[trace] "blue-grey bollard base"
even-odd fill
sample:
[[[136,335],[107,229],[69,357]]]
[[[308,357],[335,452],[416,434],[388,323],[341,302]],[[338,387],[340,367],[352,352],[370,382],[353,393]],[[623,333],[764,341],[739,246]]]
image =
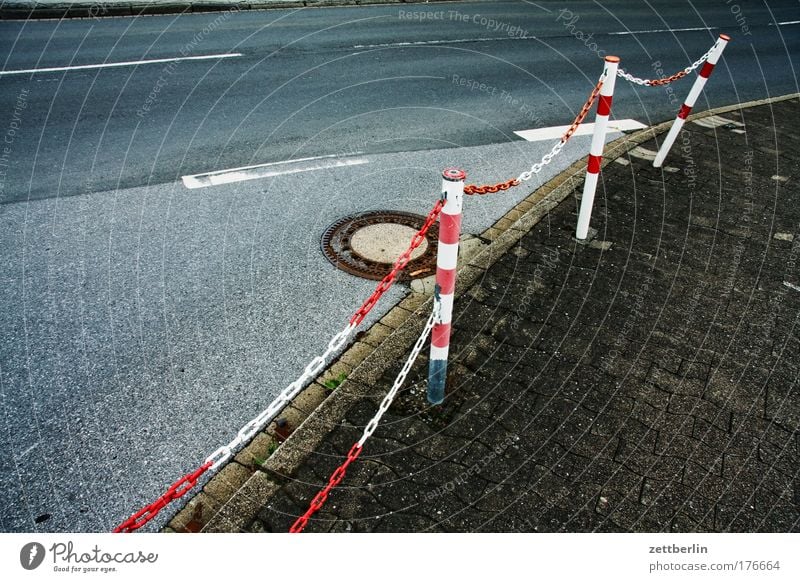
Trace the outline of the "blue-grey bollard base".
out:
[[[427,396],[428,400],[431,404],[438,405],[444,401],[445,391],[445,386],[447,371],[447,360],[431,360],[429,363],[429,370],[427,390]]]

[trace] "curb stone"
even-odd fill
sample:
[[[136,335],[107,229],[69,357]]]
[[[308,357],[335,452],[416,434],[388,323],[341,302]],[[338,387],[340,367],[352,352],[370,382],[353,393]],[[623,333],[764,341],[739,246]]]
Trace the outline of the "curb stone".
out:
[[[248,470],[235,469],[226,472],[227,466],[210,480],[206,486],[186,504],[162,531],[231,533],[245,531],[246,525],[264,504],[300,466],[334,427],[341,423],[351,406],[364,397],[382,397],[374,387],[387,369],[404,357],[419,335],[432,302],[431,296],[412,292],[368,330],[359,333],[355,342],[284,410],[283,417],[291,416],[290,426],[294,429],[282,445],[277,442],[274,422],[237,455],[233,463]],[[481,234],[479,238],[490,241],[488,245],[479,247],[475,255],[459,268],[457,297],[464,295],[490,266],[508,251],[550,211],[573,193],[577,203],[586,168],[585,155],[528,196]],[[606,145],[603,167],[641,144],[667,131],[672,124],[672,120],[618,138]],[[689,121],[742,109],[799,98],[800,92],[787,95],[722,107],[690,115]],[[347,377],[334,391],[326,388],[325,383],[343,374]],[[230,492],[227,500],[220,497],[220,491]]]

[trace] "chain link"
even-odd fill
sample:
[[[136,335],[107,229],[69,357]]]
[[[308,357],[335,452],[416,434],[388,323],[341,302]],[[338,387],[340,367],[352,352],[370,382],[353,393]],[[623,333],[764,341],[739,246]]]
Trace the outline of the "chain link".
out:
[[[356,442],[351,448],[344,463],[333,473],[325,487],[317,493],[310,503],[308,508],[304,515],[300,516],[290,528],[290,533],[301,533],[306,526],[311,516],[323,506],[331,490],[341,482],[345,475],[348,466],[357,459],[363,448]]]
[[[660,86],[667,85],[686,76],[696,69],[706,61],[717,46],[719,41],[717,41],[707,52],[691,65],[682,70],[670,76],[658,79],[645,79],[634,76],[619,68],[617,72],[618,76],[634,84],[642,86]]]
[[[518,185],[520,182],[516,179],[511,179],[511,180],[493,185],[485,185],[481,186],[473,185],[466,185],[464,188],[464,194],[469,195],[485,195],[507,190]]]
[[[140,510],[114,529],[114,533],[130,533],[142,527],[154,518],[163,508],[176,499],[181,497],[190,490],[195,487],[199,478],[211,468],[211,464],[206,461],[202,466],[192,473],[186,475],[171,485],[166,492],[152,503]]]
[[[351,448],[343,464],[334,471],[325,487],[315,495],[305,513],[296,520],[290,529],[290,533],[301,533],[306,526],[311,516],[322,508],[331,490],[339,484],[344,477],[348,467],[360,454],[365,443],[377,428],[384,413],[388,410],[422,349],[434,325],[439,320],[441,309],[441,300],[437,297],[434,301],[434,308],[421,334],[417,340],[403,367],[394,382],[392,387],[381,402],[377,412],[365,427],[361,437]]]

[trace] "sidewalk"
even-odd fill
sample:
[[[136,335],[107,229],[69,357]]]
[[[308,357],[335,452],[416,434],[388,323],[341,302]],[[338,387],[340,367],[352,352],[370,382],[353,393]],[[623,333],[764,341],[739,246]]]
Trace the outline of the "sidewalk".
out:
[[[305,531],[402,532],[421,531],[582,532],[727,531],[800,532],[800,360],[800,272],[796,266],[800,244],[800,101],[796,98],[688,122],[662,172],[641,157],[657,150],[657,137],[605,166],[591,225],[600,232],[588,246],[572,239],[580,187],[543,218],[456,300],[447,399],[442,407],[428,408],[424,393],[427,359],[419,358],[404,389],[357,460]],[[312,451],[297,431],[279,450],[299,461],[296,471],[258,471],[203,531],[286,531],[340,463],[385,394],[403,362],[399,358],[376,383],[359,387],[368,397],[351,399],[342,420]],[[336,390],[357,392],[350,379]]]
[[[370,5],[374,4],[436,2],[453,0],[246,0],[242,1],[232,0],[85,0],[69,1],[65,0],[0,0],[0,19],[14,19],[73,18],[100,18],[104,17],[199,12],[234,11],[334,6]]]

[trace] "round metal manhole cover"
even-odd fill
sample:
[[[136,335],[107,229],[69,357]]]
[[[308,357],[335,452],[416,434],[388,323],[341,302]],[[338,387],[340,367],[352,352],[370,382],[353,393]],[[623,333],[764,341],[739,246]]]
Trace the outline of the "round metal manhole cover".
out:
[[[332,264],[343,271],[368,279],[379,280],[389,273],[395,261],[408,247],[414,235],[424,225],[425,217],[410,213],[391,211],[374,211],[345,217],[337,221],[325,230],[321,242],[323,253]],[[438,236],[438,224],[434,224],[428,231],[424,241],[412,254],[408,266],[398,275],[398,280],[406,280],[434,275],[436,267],[436,252]]]

